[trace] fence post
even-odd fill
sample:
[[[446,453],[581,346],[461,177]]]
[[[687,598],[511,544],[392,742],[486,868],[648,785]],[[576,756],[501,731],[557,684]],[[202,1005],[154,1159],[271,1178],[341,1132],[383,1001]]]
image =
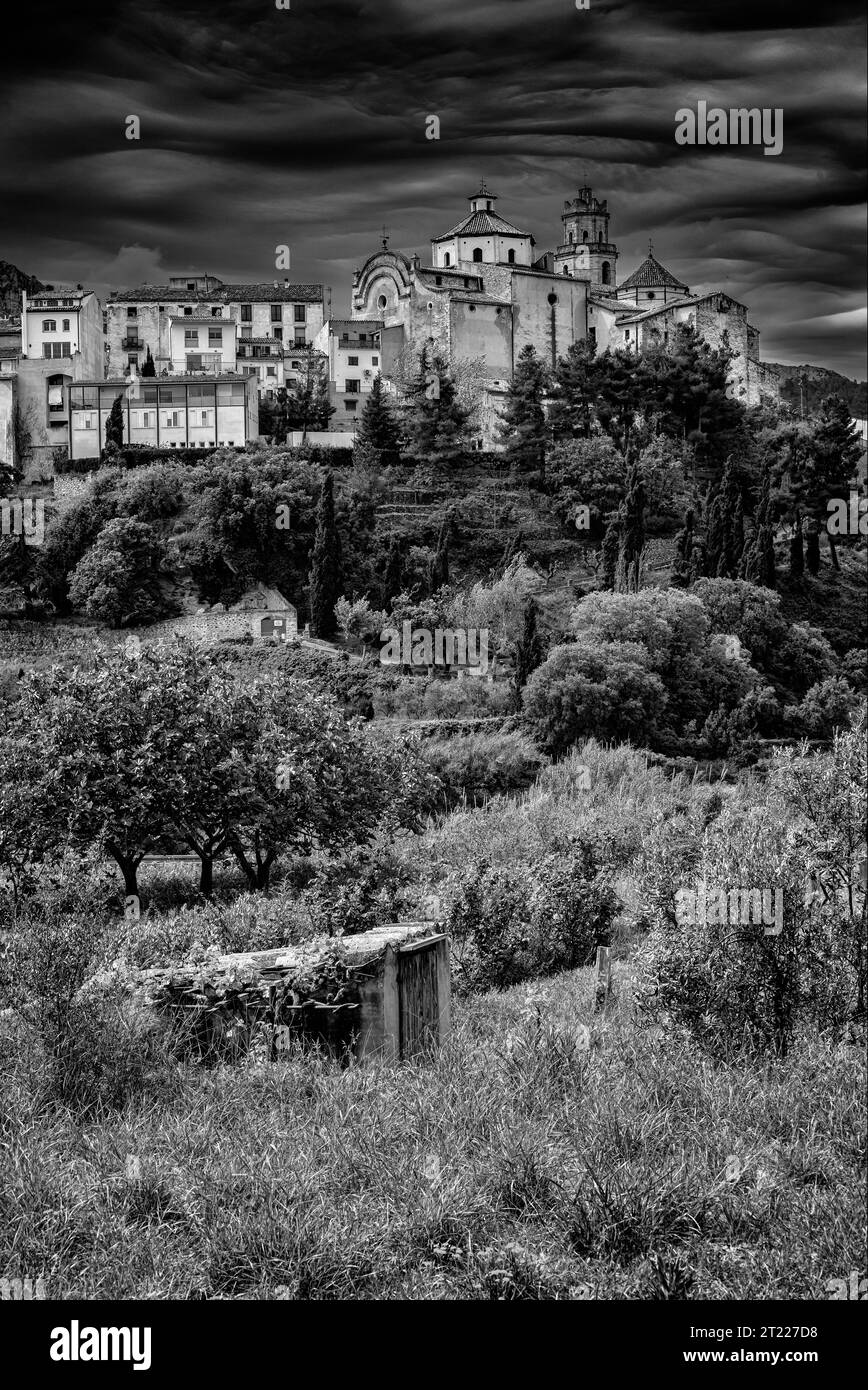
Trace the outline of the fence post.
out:
[[[598,1012],[604,1008],[609,998],[611,987],[611,970],[610,947],[600,945],[597,949],[595,986],[594,1011]]]

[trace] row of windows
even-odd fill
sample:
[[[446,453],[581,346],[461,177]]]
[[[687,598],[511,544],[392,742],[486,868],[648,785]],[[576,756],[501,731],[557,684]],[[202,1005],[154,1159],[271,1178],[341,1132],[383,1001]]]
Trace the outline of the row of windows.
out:
[[[272,322],[282,323],[284,315],[284,309],[292,308],[294,321],[298,323],[306,323],[306,304],[296,304],[292,306],[281,304],[270,304],[270,318]],[[241,313],[241,322],[252,322],[253,316],[253,305],[249,303],[240,305]],[[127,320],[135,320],[138,316],[138,306],[128,306],[126,312]],[[210,311],[212,317],[217,318],[222,317],[222,308],[212,306]],[[193,306],[182,306],[182,314],[190,317],[194,311]],[[44,321],[43,326],[43,331],[53,331],[53,321]],[[160,314],[166,312],[166,306],[160,304],[159,309]],[[45,324],[52,322],[52,328],[48,329]],[[64,321],[64,327],[68,329],[68,321]]]
[[[67,341],[60,341],[62,342],[43,343],[43,358],[62,358],[71,357],[72,353],[71,342]]]
[[[582,240],[583,244],[589,242],[589,235],[586,229],[582,235]],[[568,241],[572,244],[575,240],[574,234],[571,230],[568,234]],[[598,232],[598,244],[602,244],[604,239],[603,231]]]
[[[359,366],[359,356],[349,355],[347,359],[347,364],[350,366]],[[371,363],[373,367],[379,367],[379,358],[377,355],[373,355],[371,359]]]
[[[222,347],[223,335],[221,329],[208,329],[208,346]],[[184,340],[185,346],[199,347],[199,331],[196,329],[184,330]]]
[[[219,406],[243,405],[246,397],[244,384],[240,382],[194,383],[187,385],[147,385],[140,381],[138,395],[132,403],[132,409],[139,409],[151,405],[165,407],[184,406],[188,403],[198,408]],[[98,408],[104,413],[109,412],[115,400],[122,394],[115,385],[102,387],[74,384],[70,386],[71,407],[76,410],[94,410]]]
[[[483,249],[479,247],[473,248],[472,258],[473,262],[481,263],[483,260]],[[515,264],[516,258],[516,254],[514,249],[509,249],[507,256],[507,264]],[[447,252],[444,255],[444,266],[448,267],[452,264],[451,253]]]
[[[42,321],[42,332],[57,332],[57,321],[53,319],[47,319]],[[62,327],[61,331],[66,332],[70,332],[70,319],[64,318],[62,321]]]

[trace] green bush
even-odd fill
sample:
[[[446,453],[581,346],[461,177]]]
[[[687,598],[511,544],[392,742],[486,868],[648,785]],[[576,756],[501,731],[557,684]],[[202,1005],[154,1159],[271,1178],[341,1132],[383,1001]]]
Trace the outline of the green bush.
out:
[[[864,851],[866,754],[864,716],[860,726],[837,737],[831,754],[798,759],[790,751],[776,757],[765,788],[751,787],[751,797],[732,802],[709,825],[688,824],[678,863],[645,885],[654,925],[640,953],[642,1011],[657,1022],[691,1038],[717,1058],[762,1051],[785,1057],[796,1039],[818,1030],[839,1038],[851,1023],[864,1015],[866,979],[866,897],[859,857]],[[676,911],[678,889],[693,890],[701,883],[708,893],[756,890],[782,894],[783,929],[743,921],[688,921]],[[811,896],[807,874],[815,874],[822,885]]]
[[[494,733],[474,732],[441,739],[433,738],[425,740],[421,746],[423,757],[438,778],[441,786],[436,798],[436,809],[448,809],[464,801],[476,804],[493,795],[524,789],[532,784],[544,760],[531,741],[516,731]]]
[[[449,875],[441,889],[446,905],[446,924],[451,936],[456,967],[455,987],[461,991],[503,989],[521,981],[574,968],[592,961],[597,945],[607,944],[617,901],[607,875],[600,871],[590,846],[579,841],[571,855],[545,854],[530,875],[526,866],[475,864]]]

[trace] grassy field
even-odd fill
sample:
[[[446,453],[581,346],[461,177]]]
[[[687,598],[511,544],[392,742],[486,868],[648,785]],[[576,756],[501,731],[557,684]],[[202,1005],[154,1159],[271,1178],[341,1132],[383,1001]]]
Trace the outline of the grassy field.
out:
[[[636,1025],[628,965],[619,965],[616,996],[604,1017],[593,1017],[591,971],[578,971],[456,1004],[453,1039],[435,1061],[343,1068],[319,1056],[206,1070],[164,1064],[135,1103],[88,1119],[42,1105],[29,1041],[4,1024],[0,1057],[2,1172],[0,1239],[7,1276],[44,1277],[49,1297],[104,1299],[727,1299],[827,1299],[826,1282],[864,1266],[864,1063],[858,1048],[807,1041],[785,1061],[752,1066],[717,1065]]]

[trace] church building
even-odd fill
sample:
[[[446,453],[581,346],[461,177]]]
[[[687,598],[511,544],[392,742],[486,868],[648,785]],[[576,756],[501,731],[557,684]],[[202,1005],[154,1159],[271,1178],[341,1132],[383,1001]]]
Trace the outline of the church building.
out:
[[[451,230],[432,239],[430,265],[423,266],[420,258],[391,250],[385,237],[382,249],[369,258],[353,278],[352,318],[381,321],[382,376],[389,380],[409,347],[417,352],[430,343],[451,362],[476,360],[482,363],[483,383],[477,443],[496,447],[496,428],[518,354],[529,342],[550,367],[587,333],[588,281],[565,277],[534,261],[534,238],[495,211],[496,196],[483,184],[470,199],[470,212]]]
[[[640,354],[654,344],[666,344],[679,324],[690,324],[714,348],[726,343],[734,354],[730,372],[732,394],[749,406],[777,393],[777,374],[759,361],[759,332],[748,321],[748,309],[721,290],[697,294],[655,258],[652,246],[642,264],[618,284],[618,248],[610,239],[608,203],[586,186],[564,203],[562,240],[556,248],[538,255],[533,237],[496,211],[497,196],[482,182],[466,216],[452,229],[432,239],[430,264],[389,248],[388,238],[354,275],[352,317],[380,322],[381,374],[391,388],[409,353],[431,344],[451,362],[481,360],[484,374],[477,443],[497,448],[496,427],[518,355],[528,342],[552,369],[572,344],[590,337],[599,352],[620,347]]]

